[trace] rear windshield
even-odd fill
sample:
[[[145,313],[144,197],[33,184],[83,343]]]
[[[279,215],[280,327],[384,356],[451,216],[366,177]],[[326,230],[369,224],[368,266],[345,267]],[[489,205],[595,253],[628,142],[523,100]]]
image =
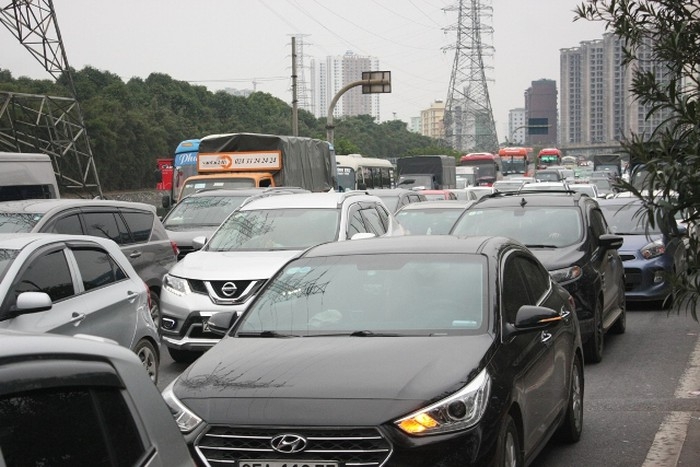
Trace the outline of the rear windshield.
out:
[[[163,225],[168,229],[173,230],[196,227],[215,227],[220,225],[226,218],[230,214],[249,196],[242,195],[240,196],[213,196],[191,197],[185,199],[177,205],[172,210],[163,221]]]
[[[31,232],[36,225],[44,215],[43,213],[6,213],[0,213],[0,233],[14,233]]]

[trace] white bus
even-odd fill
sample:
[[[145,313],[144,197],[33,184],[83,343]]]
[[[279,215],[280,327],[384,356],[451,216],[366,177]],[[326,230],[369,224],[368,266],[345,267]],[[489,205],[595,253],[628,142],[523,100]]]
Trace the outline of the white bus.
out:
[[[365,157],[359,154],[350,154],[348,155],[336,155],[339,191],[344,191],[358,189],[362,190],[367,189],[395,188],[395,180],[394,176],[395,170],[393,165],[389,160],[379,158]]]

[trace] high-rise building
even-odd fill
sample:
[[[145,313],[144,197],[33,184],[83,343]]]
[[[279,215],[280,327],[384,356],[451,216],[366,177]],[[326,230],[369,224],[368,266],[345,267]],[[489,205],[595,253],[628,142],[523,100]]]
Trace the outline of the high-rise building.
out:
[[[615,149],[619,147],[619,141],[633,133],[649,136],[668,116],[668,112],[656,112],[648,118],[650,107],[641,103],[630,92],[634,69],[641,69],[654,72],[657,79],[662,82],[668,79],[662,62],[651,60],[650,47],[641,47],[638,51],[639,60],[628,66],[622,65],[623,55],[621,39],[609,32],[601,39],[581,42],[579,46],[560,50],[561,128],[561,147],[572,149],[580,149],[584,152]]]
[[[526,144],[526,112],[525,108],[516,108],[510,110],[508,116],[508,138],[507,140],[508,144],[513,144],[522,145]]]
[[[316,111],[316,117],[327,117],[328,107],[338,91],[348,84],[362,79],[362,71],[379,71],[379,62],[375,57],[359,56],[348,50],[343,56],[328,56],[324,61],[319,63],[318,86],[318,107]],[[378,121],[380,117],[379,100],[379,94],[362,94],[361,86],[356,86],[343,94],[333,110],[333,117],[365,115],[370,115]]]
[[[524,92],[525,103],[526,121],[525,144],[533,146],[556,146],[558,142],[558,125],[557,90],[556,81],[548,79],[541,79],[536,81],[532,81],[531,86]]]
[[[445,102],[442,100],[435,100],[428,109],[422,110],[420,119],[421,125],[421,129],[420,133],[425,136],[437,139],[444,139],[445,135],[444,121],[445,107]]]

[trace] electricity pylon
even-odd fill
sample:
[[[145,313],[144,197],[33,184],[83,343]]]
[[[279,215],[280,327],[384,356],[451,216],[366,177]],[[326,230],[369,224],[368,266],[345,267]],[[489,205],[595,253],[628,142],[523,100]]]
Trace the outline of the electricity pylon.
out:
[[[71,96],[66,97],[0,92],[0,150],[15,152],[41,152],[51,156],[60,187],[64,189],[80,190],[84,193],[103,196],[82,114],[77,98],[75,88],[57,22],[52,0],[12,0],[8,5],[0,7],[0,21],[56,81],[60,79],[67,84]]]
[[[455,54],[446,103],[444,120],[445,138],[448,145],[462,153],[477,152],[498,152],[498,140],[490,100],[486,73],[487,65],[485,59],[493,56],[493,48],[486,40],[493,35],[493,29],[490,23],[493,9],[490,0],[459,0],[458,4],[444,10],[449,11],[457,11],[458,18],[457,23],[447,28],[446,31],[456,31],[456,42],[454,46],[445,47],[445,51],[454,49]]]

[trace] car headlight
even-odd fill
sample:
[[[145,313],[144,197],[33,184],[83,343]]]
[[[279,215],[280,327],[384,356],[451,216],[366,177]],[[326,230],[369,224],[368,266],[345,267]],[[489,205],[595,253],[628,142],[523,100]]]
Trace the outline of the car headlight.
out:
[[[189,286],[188,281],[185,279],[170,275],[171,274],[166,274],[163,279],[163,287],[173,293],[177,295],[183,295],[190,294],[191,290]]]
[[[550,272],[551,277],[557,282],[561,284],[572,282],[578,279],[582,276],[583,272],[580,266],[572,266],[566,268],[554,270]]]
[[[466,386],[454,394],[436,403],[409,415],[394,422],[398,428],[411,435],[428,435],[444,433],[466,429],[476,424],[482,417],[486,409],[490,393],[491,380],[488,373],[485,369]]]
[[[651,259],[662,255],[665,253],[666,249],[661,239],[659,239],[646,245],[640,250],[642,256],[646,259]]]
[[[174,379],[162,392],[162,396],[170,410],[181,432],[185,433],[190,432],[195,429],[198,425],[202,423],[202,419],[189,409],[174,395],[173,388],[175,381]]]

